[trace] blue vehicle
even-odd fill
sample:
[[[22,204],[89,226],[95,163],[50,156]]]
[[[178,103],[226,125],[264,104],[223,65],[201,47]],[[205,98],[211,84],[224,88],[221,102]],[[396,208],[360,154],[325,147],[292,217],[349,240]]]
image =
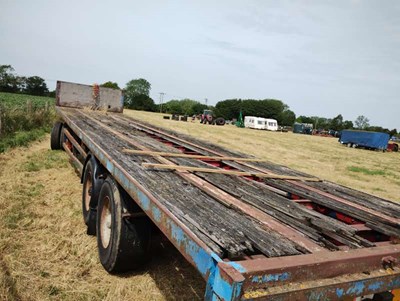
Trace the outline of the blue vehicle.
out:
[[[380,132],[357,131],[355,130],[343,130],[339,139],[340,143],[354,148],[361,147],[368,149],[373,149],[385,151],[387,149],[390,136],[389,134]]]

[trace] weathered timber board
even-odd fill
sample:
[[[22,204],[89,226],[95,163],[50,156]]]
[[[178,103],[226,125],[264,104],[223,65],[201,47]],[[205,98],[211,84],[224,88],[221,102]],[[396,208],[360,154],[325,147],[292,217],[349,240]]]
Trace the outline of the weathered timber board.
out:
[[[86,134],[91,138],[106,152],[172,212],[185,222],[194,233],[201,233],[203,238],[207,236],[207,245],[210,241],[223,250],[226,256],[233,257],[245,254],[251,254],[260,252],[269,257],[301,254],[296,245],[284,237],[276,233],[262,229],[257,221],[217,202],[197,188],[186,182],[176,174],[168,172],[149,171],[142,168],[140,164],[144,162],[157,163],[153,158],[142,158],[129,156],[120,151],[124,148],[131,147],[128,143],[106,131],[86,118],[77,111],[63,110],[75,123]],[[107,117],[97,113],[90,113],[100,119]],[[137,133],[136,139],[140,141],[144,136]],[[130,135],[134,136],[130,128]]]
[[[391,201],[343,186],[327,181],[320,183],[307,183],[308,186],[314,187],[328,191],[332,194],[352,201],[356,203],[389,215],[395,217],[400,217],[400,203]],[[239,156],[245,158],[252,158],[249,156],[239,152],[225,149],[219,146],[203,140],[196,139],[190,136],[178,133],[143,122],[133,119],[133,121],[146,125],[166,133],[174,135],[178,138],[183,139],[189,142],[197,144],[210,150],[218,152],[226,156]],[[251,165],[267,169],[274,173],[279,174],[295,176],[311,177],[311,175],[291,169],[287,167],[270,162],[261,162]],[[124,116],[119,119],[129,123],[132,119],[132,118]],[[207,152],[196,150],[206,155],[213,155],[213,152]],[[243,170],[247,170],[244,165],[237,163]],[[225,162],[228,164],[231,162]]]
[[[308,209],[288,199],[274,193],[263,187],[257,186],[249,181],[230,176],[214,174],[195,173],[212,184],[239,199],[261,210],[285,224],[289,225],[301,232],[308,237],[318,242],[325,247],[331,249],[337,248],[332,243],[326,240],[324,236],[330,236],[338,240],[352,248],[357,248],[365,246],[369,247],[375,245],[356,235],[353,228],[341,222]],[[103,122],[132,138],[135,139],[148,148],[156,151],[173,152],[178,152],[178,150],[147,136],[140,134],[137,130],[128,128],[129,124],[114,119],[114,122],[110,122],[107,118],[102,118]],[[209,166],[201,161],[182,158],[170,159],[180,165],[184,165],[196,167],[204,167]]]
[[[337,196],[354,203],[387,215],[393,217],[398,218],[400,215],[400,204],[361,192],[342,186],[329,182],[325,181],[315,183],[309,182],[305,184],[306,186],[313,187],[320,189],[321,191],[328,192],[334,196]],[[226,164],[244,171],[254,171],[251,166],[259,167],[267,169],[277,174],[291,175],[296,176],[310,176],[310,175],[300,172],[292,170],[284,166],[266,162],[261,162],[256,165],[252,164],[253,165],[226,161]],[[243,154],[225,150],[218,146],[205,142],[200,143],[193,138],[185,135],[175,133],[171,131],[160,129],[164,132],[175,135],[179,138],[184,139],[192,143],[201,144],[202,147],[207,146],[208,149],[217,151],[222,154],[231,156],[232,154],[243,157],[250,157]],[[205,155],[209,155],[213,153],[199,148],[193,147],[193,145],[186,144],[185,146]],[[128,124],[131,123],[130,118],[123,117],[122,119]],[[164,137],[168,140],[172,141],[175,139]],[[319,195],[320,198],[326,199],[326,197]],[[296,194],[295,190],[291,193]],[[148,129],[144,131],[151,132]]]

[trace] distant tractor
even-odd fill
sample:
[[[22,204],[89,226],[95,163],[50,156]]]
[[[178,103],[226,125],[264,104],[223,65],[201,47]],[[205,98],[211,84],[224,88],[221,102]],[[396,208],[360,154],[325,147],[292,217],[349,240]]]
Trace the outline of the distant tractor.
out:
[[[220,125],[220,126],[225,124],[225,119],[221,117],[216,118],[212,110],[204,110],[202,115],[201,113],[201,116],[200,123],[205,124],[209,123],[210,124],[216,125]]]

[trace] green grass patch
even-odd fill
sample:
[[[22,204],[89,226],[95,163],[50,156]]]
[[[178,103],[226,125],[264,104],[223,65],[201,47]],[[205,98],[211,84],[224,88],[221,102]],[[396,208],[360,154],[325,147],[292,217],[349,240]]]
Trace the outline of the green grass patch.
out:
[[[60,151],[47,150],[46,152],[38,153],[33,154],[35,155],[28,156],[28,159],[22,166],[23,171],[32,172],[36,172],[45,169],[58,168],[67,166],[67,162],[63,157],[64,152]]]
[[[347,166],[347,170],[351,172],[360,173],[367,175],[386,175],[386,172],[383,170],[375,170],[369,169],[362,167],[353,166],[349,166],[348,168]]]
[[[7,93],[0,93],[0,119],[1,123],[0,132],[0,153],[10,148],[18,146],[27,146],[32,141],[39,139],[49,132],[56,118],[54,106],[54,99],[47,97],[43,97],[27,95]]]
[[[0,92],[0,105],[7,108],[22,108],[27,106],[27,102],[30,102],[33,109],[38,108],[36,107],[54,106],[55,100],[55,99],[51,97],[37,96],[21,94]]]
[[[38,128],[30,130],[23,131],[19,131],[11,134],[9,134],[3,137],[0,137],[0,153],[5,152],[7,149],[20,146],[28,146],[30,142],[43,138],[46,134],[50,132],[50,127],[44,127],[42,128]]]

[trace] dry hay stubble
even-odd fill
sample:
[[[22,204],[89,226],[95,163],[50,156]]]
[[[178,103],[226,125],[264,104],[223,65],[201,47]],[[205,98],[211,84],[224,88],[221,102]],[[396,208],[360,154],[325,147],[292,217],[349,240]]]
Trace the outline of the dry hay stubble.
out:
[[[155,245],[154,259],[146,268],[138,272],[117,276],[107,274],[99,263],[95,238],[86,235],[81,213],[81,186],[78,178],[73,169],[68,163],[68,157],[63,151],[49,151],[49,136],[45,139],[35,143],[29,148],[18,148],[0,155],[0,186],[2,190],[0,198],[0,300],[164,300],[201,299],[204,291],[204,283],[194,268],[189,265],[178,252],[169,245],[164,249],[159,244]]]

